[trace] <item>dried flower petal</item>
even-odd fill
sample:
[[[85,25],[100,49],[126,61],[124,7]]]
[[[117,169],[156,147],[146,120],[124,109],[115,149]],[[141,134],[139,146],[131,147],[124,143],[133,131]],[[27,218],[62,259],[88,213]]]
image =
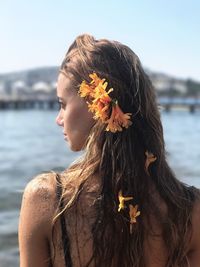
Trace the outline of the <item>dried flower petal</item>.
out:
[[[145,154],[146,155],[145,168],[146,172],[149,174],[148,168],[150,164],[154,162],[155,160],[156,162],[157,157],[155,156],[150,152],[146,151]]]
[[[124,202],[127,201],[131,200],[134,198],[132,197],[124,197],[122,194],[122,190],[120,190],[118,196],[119,201],[118,212],[123,209],[125,208],[125,206]]]
[[[138,217],[140,215],[140,211],[138,209],[138,205],[133,206],[131,203],[129,206],[129,210],[130,222],[131,224],[136,223],[136,217]]]
[[[130,204],[129,207],[130,224],[130,232],[132,235],[133,224],[137,222],[136,220],[136,216],[137,218],[140,214],[141,213],[138,209],[138,205],[133,206],[133,205]]]

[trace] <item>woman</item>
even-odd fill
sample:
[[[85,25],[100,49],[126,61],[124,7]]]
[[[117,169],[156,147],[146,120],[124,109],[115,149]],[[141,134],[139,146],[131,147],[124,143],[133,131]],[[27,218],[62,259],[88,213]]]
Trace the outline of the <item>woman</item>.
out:
[[[20,217],[19,229],[20,267],[44,267],[48,266],[61,267],[67,266],[128,267],[181,267],[188,266],[195,267],[200,266],[200,229],[198,225],[200,218],[200,212],[199,191],[178,181],[166,162],[162,127],[156,101],[154,90],[149,79],[143,69],[138,58],[130,48],[116,41],[96,40],[91,35],[83,35],[76,38],[70,47],[62,64],[58,78],[57,93],[61,107],[56,120],[57,124],[62,127],[65,139],[73,151],[85,150],[85,155],[60,174],[53,173],[44,173],[33,179],[26,187],[23,198]]]

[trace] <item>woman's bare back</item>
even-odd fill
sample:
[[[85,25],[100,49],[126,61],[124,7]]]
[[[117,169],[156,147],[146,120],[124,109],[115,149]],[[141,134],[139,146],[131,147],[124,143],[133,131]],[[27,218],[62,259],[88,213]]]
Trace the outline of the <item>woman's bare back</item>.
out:
[[[55,226],[54,237],[54,244],[52,238],[52,221],[58,204],[57,191],[57,182],[55,173],[49,173],[40,175],[31,181],[27,186],[24,193],[20,218],[19,234],[20,254],[20,267],[34,266],[41,267],[66,267],[63,247],[61,223],[59,218]],[[64,216],[67,228],[67,232],[70,243],[70,254],[73,267],[84,267],[91,257],[93,252],[92,231],[92,226],[95,221],[96,216],[93,204],[98,196],[99,188],[98,179],[94,177],[91,185],[86,186],[84,194],[82,194],[78,202],[78,206],[71,209]],[[144,257],[146,266],[151,267],[164,267],[167,259],[167,250],[161,236],[161,230],[158,223],[154,221],[156,235],[150,235],[146,236],[144,246]],[[194,229],[190,247],[188,251],[188,258],[191,267],[195,267],[199,266],[200,258],[200,231],[198,227],[198,223],[200,218],[200,205],[199,203],[194,207],[193,218],[193,225]],[[66,199],[71,197],[71,181],[68,189],[66,185]],[[51,260],[55,252],[54,262]],[[61,181],[66,178],[61,176]]]

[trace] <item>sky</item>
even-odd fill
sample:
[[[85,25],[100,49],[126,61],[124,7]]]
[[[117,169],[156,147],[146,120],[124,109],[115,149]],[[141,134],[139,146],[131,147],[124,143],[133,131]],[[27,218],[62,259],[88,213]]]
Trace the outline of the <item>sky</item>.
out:
[[[129,46],[139,57],[144,67],[150,70],[171,75],[178,78],[188,78],[200,81],[200,10],[200,0],[139,0],[75,0],[71,1],[67,0],[34,0],[30,1],[24,0],[0,0],[0,74],[9,72],[29,69],[46,66],[56,66],[60,64],[69,46],[79,34],[87,33],[91,34],[98,39],[105,38],[119,41]]]

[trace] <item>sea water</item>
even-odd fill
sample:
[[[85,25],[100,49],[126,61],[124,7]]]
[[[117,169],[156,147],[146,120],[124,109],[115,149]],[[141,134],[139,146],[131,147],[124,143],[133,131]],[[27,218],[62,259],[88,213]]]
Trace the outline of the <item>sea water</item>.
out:
[[[63,138],[62,129],[55,124],[56,111],[26,110],[7,110],[5,111],[0,111],[0,267],[15,267],[19,266],[19,257],[17,235],[19,213],[23,190],[26,184],[36,175],[44,171],[53,170],[64,170],[74,160],[81,154],[70,151],[66,142]],[[162,112],[161,116],[162,118],[168,160],[170,165],[179,179],[189,184],[200,187],[200,111],[192,114],[186,111],[173,111],[168,113]]]

